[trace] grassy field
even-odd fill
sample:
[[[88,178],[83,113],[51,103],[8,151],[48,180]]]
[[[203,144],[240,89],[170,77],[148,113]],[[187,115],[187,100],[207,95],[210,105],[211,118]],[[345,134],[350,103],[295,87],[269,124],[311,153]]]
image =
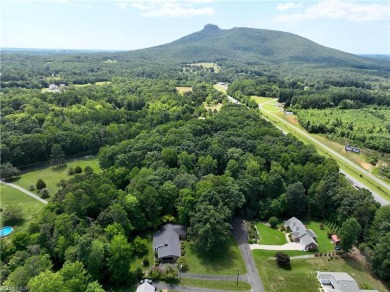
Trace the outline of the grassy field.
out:
[[[188,273],[207,274],[233,275],[237,274],[237,269],[239,269],[241,275],[246,273],[245,265],[242,258],[238,247],[234,239],[230,238],[227,242],[225,246],[221,248],[221,252],[217,254],[205,255],[201,255],[197,253],[193,246],[191,242],[184,242],[185,249],[185,253],[184,257],[188,264],[189,268]]]
[[[213,105],[207,105],[207,104],[205,101],[203,104],[206,110],[210,110],[209,109],[213,111],[216,110],[218,111],[216,112],[220,111],[223,105],[224,104],[220,103]]]
[[[285,234],[277,229],[274,229],[262,223],[257,223],[256,225],[257,229],[260,234],[260,239],[259,244],[268,245],[282,245],[286,243],[287,243],[285,236]]]
[[[25,231],[27,228],[30,222],[33,218],[37,217],[42,208],[46,205],[34,199],[20,191],[5,185],[0,184],[0,206],[5,210],[10,206],[16,207],[21,209],[23,214],[24,220],[21,224],[14,226],[13,225],[14,231]],[[2,217],[2,213],[0,213],[0,225],[3,226]]]
[[[192,87],[176,87],[176,89],[178,92],[178,93],[182,95],[186,92],[192,92]]]
[[[274,113],[261,109],[262,114],[265,118],[284,131],[293,135],[298,139],[304,143],[314,145],[320,155],[322,155],[326,157],[330,157],[336,160],[339,166],[343,171],[351,176],[357,180],[360,181],[376,192],[384,198],[390,201],[390,194],[385,190],[368,177],[364,175],[364,171],[358,171],[337,157],[332,155],[328,153],[326,149],[310,140],[296,130],[299,129],[304,131],[302,127],[299,126],[299,124],[292,124],[290,120],[291,116],[286,116],[281,112]],[[276,104],[277,100],[268,98],[260,97],[251,97],[260,104],[271,101]],[[278,117],[286,121],[288,124],[280,121],[275,117]]]
[[[67,174],[69,167],[75,168],[76,166],[80,166],[84,170],[85,167],[88,166],[92,167],[96,173],[102,172],[101,171],[97,158],[95,157],[86,156],[86,157],[73,160],[67,162],[65,167],[57,168],[45,165],[46,166],[38,167],[33,169],[27,170],[18,178],[12,180],[12,182],[19,186],[29,190],[30,185],[36,185],[36,183],[39,178],[43,179],[47,186],[50,192],[50,194],[54,194],[58,189],[57,185],[61,179],[67,179],[71,177]],[[37,191],[32,191],[37,194]]]
[[[113,83],[110,81],[102,81],[100,82],[95,82],[94,85],[98,86],[107,85]],[[91,83],[86,83],[88,84],[74,84],[73,86],[77,87],[75,88],[80,87],[84,87],[92,85]]]
[[[251,286],[247,283],[239,281],[238,282],[238,287],[236,281],[225,281],[209,280],[199,279],[181,278],[177,285],[178,285],[203,288],[216,289],[222,290],[243,291],[247,291],[251,289]]]
[[[217,84],[214,84],[213,87],[217,90],[223,92],[225,95],[227,92],[227,90],[223,87]]]
[[[277,266],[275,260],[269,258],[274,256],[275,251],[254,250],[253,253],[256,264],[266,291],[279,292],[289,291],[294,292],[305,292],[318,291],[319,285],[316,276],[316,271],[322,271],[345,272],[349,273],[357,282],[360,287],[364,286],[381,291],[389,291],[389,284],[383,283],[371,274],[363,262],[359,261],[353,257],[344,259],[340,258],[328,260],[328,257],[319,257],[303,259],[291,259],[291,269],[282,269]],[[284,251],[291,256],[297,255],[298,252]]]

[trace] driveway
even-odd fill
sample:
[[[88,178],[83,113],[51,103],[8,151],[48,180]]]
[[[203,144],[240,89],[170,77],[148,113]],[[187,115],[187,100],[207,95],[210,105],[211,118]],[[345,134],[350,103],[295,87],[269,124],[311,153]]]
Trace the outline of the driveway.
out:
[[[255,264],[250,247],[248,243],[248,235],[247,228],[243,220],[236,218],[233,221],[233,232],[232,232],[237,243],[243,258],[245,262],[249,284],[251,285],[252,289],[251,291],[258,292],[263,292],[265,291],[259,275],[259,273]]]
[[[266,250],[297,250],[301,251],[302,249],[302,247],[300,243],[294,242],[290,242],[283,245],[267,245],[255,244],[251,244],[249,245],[251,250],[259,249]]]
[[[23,188],[12,183],[10,183],[3,181],[0,180],[0,184],[1,183],[8,186],[16,189],[22,192],[39,201],[44,204],[45,204],[49,203],[47,201],[43,199],[31,192]]]

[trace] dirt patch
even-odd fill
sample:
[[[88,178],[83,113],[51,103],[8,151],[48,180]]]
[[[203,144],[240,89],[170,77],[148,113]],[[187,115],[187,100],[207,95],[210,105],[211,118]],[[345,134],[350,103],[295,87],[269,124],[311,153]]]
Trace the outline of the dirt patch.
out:
[[[288,116],[288,119],[289,123],[293,124],[294,125],[298,125],[299,123],[297,119],[297,117],[292,116]]]
[[[369,170],[371,168],[371,164],[363,162],[360,162],[360,163],[365,170]]]

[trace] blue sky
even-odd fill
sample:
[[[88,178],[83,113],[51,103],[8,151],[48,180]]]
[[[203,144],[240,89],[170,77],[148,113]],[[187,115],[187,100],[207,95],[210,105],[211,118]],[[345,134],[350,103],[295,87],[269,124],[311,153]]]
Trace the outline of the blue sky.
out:
[[[216,24],[222,29],[229,29],[235,27],[246,27],[277,30],[294,33],[326,46],[352,53],[390,54],[390,1],[349,1],[339,0],[301,1],[297,0],[281,1],[229,1],[207,0],[97,0],[93,1],[81,0],[0,0],[1,16],[1,47],[28,48],[95,49],[124,50],[133,50],[168,43],[186,35],[200,30],[208,23]]]

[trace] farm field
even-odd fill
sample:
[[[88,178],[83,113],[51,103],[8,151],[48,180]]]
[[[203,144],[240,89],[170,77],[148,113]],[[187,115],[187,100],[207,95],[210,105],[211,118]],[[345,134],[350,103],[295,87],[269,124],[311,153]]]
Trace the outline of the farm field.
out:
[[[5,210],[10,206],[22,209],[22,215],[23,213],[24,220],[21,224],[13,226],[15,232],[21,231],[25,231],[28,227],[32,219],[36,218],[41,210],[44,206],[46,205],[38,201],[25,194],[20,191],[6,185],[0,184],[0,206]],[[3,227],[2,213],[0,213],[0,222]]]
[[[320,286],[316,277],[316,271],[322,271],[345,272],[350,274],[357,282],[360,288],[376,289],[381,292],[388,291],[389,287],[387,283],[382,282],[372,275],[364,263],[358,260],[354,257],[348,258],[339,258],[331,260],[327,257],[319,257],[300,259],[291,259],[291,269],[282,269],[277,266],[275,259],[270,258],[274,256],[275,251],[254,250],[253,255],[263,283],[266,291],[279,292],[289,291],[296,292],[306,292],[317,291]],[[291,256],[298,255],[303,252],[292,251],[284,251]]]
[[[197,63],[187,64],[190,66],[201,66],[205,68],[214,68],[214,72],[219,74],[220,68],[216,63],[212,63],[202,62],[201,63]]]
[[[183,257],[187,262],[189,268],[188,273],[204,274],[237,275],[237,269],[240,269],[240,274],[246,274],[246,269],[238,247],[234,239],[230,238],[226,243],[226,245],[219,254],[206,255],[202,255],[197,252],[193,246],[192,242],[184,242],[185,250],[185,254]]]
[[[223,87],[218,84],[214,84],[213,86],[216,90],[220,91],[225,94],[227,93],[227,90]]]
[[[69,166],[70,167],[74,168],[79,165],[84,171],[85,166],[90,166],[97,173],[101,172],[100,166],[98,161],[96,157],[92,157],[88,157],[80,158],[66,162],[66,166],[57,168],[50,166],[46,166],[38,167],[34,169],[28,170],[19,177],[12,180],[13,183],[28,190],[32,184],[35,186],[37,181],[39,178],[43,179],[46,185],[50,192],[50,194],[54,194],[58,189],[57,185],[61,179],[67,179],[71,177],[68,173]],[[37,194],[36,189],[32,192]]]

